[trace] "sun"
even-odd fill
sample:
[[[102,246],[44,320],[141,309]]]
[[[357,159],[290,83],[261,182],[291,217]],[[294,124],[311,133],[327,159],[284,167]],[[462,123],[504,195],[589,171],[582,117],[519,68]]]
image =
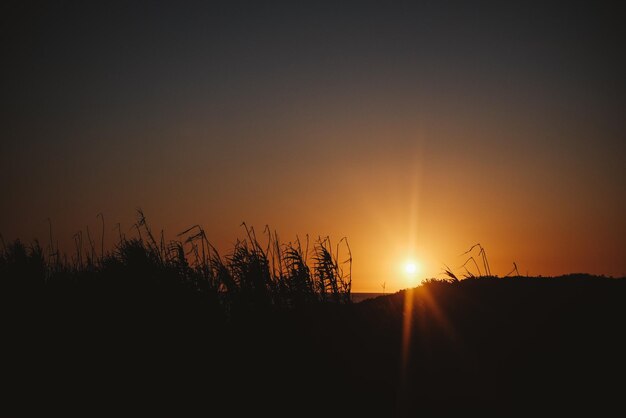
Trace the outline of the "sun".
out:
[[[402,260],[397,260],[395,267],[395,271],[397,275],[398,284],[401,288],[412,287],[417,286],[421,281],[422,265],[420,261],[415,258],[410,258],[408,257]]]
[[[418,275],[420,271],[420,265],[417,261],[413,260],[408,260],[404,262],[402,269],[405,277],[404,281],[406,285],[410,286],[414,286],[418,284]]]
[[[414,262],[410,261],[411,262],[406,262],[404,268],[405,272],[409,275],[413,275],[417,273],[418,269],[418,265]]]
[[[412,259],[410,260],[405,261],[403,268],[405,275],[411,278],[415,276],[420,272],[421,268],[421,266],[419,262],[415,260]]]

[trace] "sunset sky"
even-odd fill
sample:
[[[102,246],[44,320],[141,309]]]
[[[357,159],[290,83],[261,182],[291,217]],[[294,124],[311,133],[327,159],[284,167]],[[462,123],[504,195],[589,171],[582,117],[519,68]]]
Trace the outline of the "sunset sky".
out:
[[[521,274],[550,275],[577,272],[626,276],[626,59],[624,13],[599,2],[553,4],[520,2],[515,5],[433,2],[155,2],[33,2],[15,1],[1,7],[2,95],[0,158],[0,232],[5,239],[48,241],[48,217],[62,248],[72,251],[72,235],[87,226],[99,237],[98,213],[104,213],[107,246],[114,245],[118,221],[130,236],[136,208],[142,207],[153,227],[171,238],[194,223],[203,225],[211,241],[225,254],[243,233],[242,220],[261,231],[268,223],[285,242],[304,235],[330,235],[334,242],[347,235],[354,255],[353,291],[393,291],[413,285],[419,278],[439,276],[445,264],[461,274],[462,253],[478,241],[485,247],[494,274],[505,275],[517,264]],[[402,268],[409,258],[421,265],[416,278],[407,277]]]

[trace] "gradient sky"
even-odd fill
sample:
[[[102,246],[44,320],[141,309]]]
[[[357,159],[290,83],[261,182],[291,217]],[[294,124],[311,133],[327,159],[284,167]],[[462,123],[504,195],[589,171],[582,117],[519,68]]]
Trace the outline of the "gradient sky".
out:
[[[552,4],[521,2],[514,4],[419,2],[158,2],[40,2],[14,1],[2,5],[2,100],[0,158],[0,233],[7,239],[48,239],[47,217],[52,219],[55,237],[70,251],[73,233],[86,227],[99,232],[98,212],[105,213],[107,244],[113,245],[117,221],[128,234],[138,206],[143,208],[151,224],[171,238],[191,224],[201,223],[214,243],[224,251],[243,233],[240,223],[277,229],[284,242],[304,234],[348,237],[354,252],[354,291],[380,291],[382,281],[392,291],[412,284],[400,272],[404,259],[413,258],[422,264],[420,277],[438,276],[444,263],[455,269],[465,261],[459,255],[477,241],[485,247],[494,273],[505,275],[516,261],[521,273],[552,275],[575,272],[626,276],[626,81],[624,13],[599,2]]]

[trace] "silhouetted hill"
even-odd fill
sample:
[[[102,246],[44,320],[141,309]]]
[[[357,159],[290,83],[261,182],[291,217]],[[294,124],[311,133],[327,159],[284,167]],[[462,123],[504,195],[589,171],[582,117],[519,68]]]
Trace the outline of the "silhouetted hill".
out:
[[[458,283],[432,282],[412,290],[363,302],[363,323],[377,324],[377,333],[399,339],[402,332],[397,328],[403,317],[403,310],[408,296],[412,296],[413,306],[411,328],[412,341],[406,371],[404,394],[406,409],[415,411],[428,406],[435,410],[442,407],[462,410],[467,407],[494,409],[503,413],[523,410],[538,414],[550,405],[558,413],[588,406],[596,411],[621,404],[620,386],[613,383],[625,370],[623,330],[626,311],[623,300],[626,295],[626,280],[577,275],[553,278],[481,278],[464,280]]]
[[[560,413],[587,408],[597,411],[620,405],[622,386],[617,384],[626,370],[624,360],[625,280],[579,275],[555,278],[476,278],[458,282],[432,281],[417,288],[351,305],[319,304],[285,310],[272,310],[227,320],[200,297],[159,290],[142,299],[112,292],[92,305],[89,287],[67,300],[60,289],[6,305],[5,362],[10,372],[4,374],[10,400],[18,399],[22,412],[36,405],[102,410],[129,405],[142,413],[155,408],[180,414],[188,408],[200,408],[207,413],[225,408],[237,416],[249,410],[291,415],[312,413],[343,414],[415,415],[421,412],[489,411],[506,415],[513,412]],[[409,317],[411,339],[407,358],[402,359],[403,323]],[[405,311],[408,300],[412,301],[412,312]]]

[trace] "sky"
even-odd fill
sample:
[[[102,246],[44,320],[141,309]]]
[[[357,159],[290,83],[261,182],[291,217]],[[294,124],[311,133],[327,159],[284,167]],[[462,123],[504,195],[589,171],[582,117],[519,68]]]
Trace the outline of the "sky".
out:
[[[485,248],[493,274],[506,275],[516,262],[521,274],[554,275],[574,272],[626,276],[626,95],[623,11],[601,2],[533,3],[368,2],[126,2],[8,1],[1,6],[2,69],[0,131],[0,232],[5,240],[48,241],[48,217],[60,246],[72,252],[72,235],[86,227],[99,236],[101,212],[105,218],[105,245],[114,246],[117,222],[129,236],[139,206],[154,228],[171,238],[193,224],[203,224],[209,239],[225,254],[243,233],[242,220],[261,231],[268,223],[286,243],[298,236],[348,238],[353,254],[353,292],[393,291],[413,285],[423,277],[438,277],[446,265],[458,273],[466,257],[459,255],[478,242]],[[419,263],[418,275],[410,278],[402,271],[407,259]]]

